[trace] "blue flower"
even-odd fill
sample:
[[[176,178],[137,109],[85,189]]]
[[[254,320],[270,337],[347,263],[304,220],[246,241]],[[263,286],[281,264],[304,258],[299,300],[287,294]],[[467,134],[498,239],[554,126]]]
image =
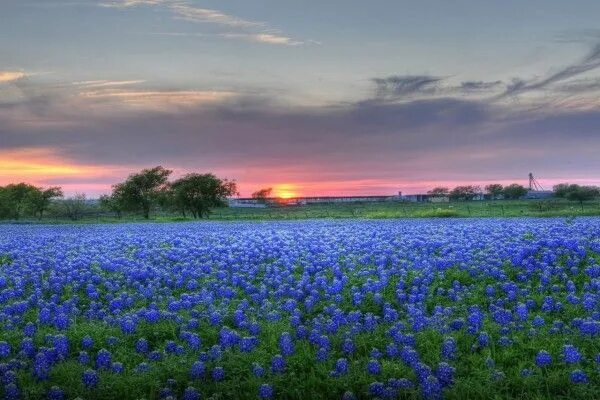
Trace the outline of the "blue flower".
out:
[[[535,360],[536,364],[539,367],[544,367],[549,366],[552,362],[552,357],[547,351],[543,350],[537,353]]]
[[[286,363],[285,365],[285,360],[282,356],[278,354],[273,357],[271,361],[271,369],[273,373],[282,373],[285,371]]]
[[[190,376],[193,379],[200,379],[204,376],[206,368],[205,367],[204,363],[201,361],[195,361],[191,367]]]
[[[588,383],[588,377],[586,373],[584,371],[580,370],[575,370],[571,372],[570,378],[571,382],[577,384],[581,384]]]
[[[367,372],[372,375],[379,375],[381,372],[381,364],[375,359],[371,359],[367,364]]]
[[[98,353],[96,357],[96,368],[99,369],[110,369],[110,367],[112,363],[112,355],[109,351],[105,349],[101,349]]]
[[[56,386],[52,386],[49,390],[47,396],[49,400],[63,400],[65,397],[65,392],[60,387]]]
[[[262,384],[259,389],[259,398],[264,399],[272,399],[274,395],[274,390],[272,386],[268,384]]]
[[[183,400],[200,400],[200,394],[196,388],[192,387],[189,387],[184,390],[183,396]]]
[[[565,345],[563,348],[563,354],[564,360],[567,364],[571,364],[578,363],[581,361],[582,357],[578,350],[572,345]]]
[[[215,367],[212,372],[211,377],[212,375],[213,380],[218,382],[223,380],[224,378],[225,380],[225,372],[223,368],[221,367]]]
[[[82,381],[85,387],[88,388],[93,388],[99,385],[99,377],[96,371],[91,369],[87,369],[83,374],[82,377]]]

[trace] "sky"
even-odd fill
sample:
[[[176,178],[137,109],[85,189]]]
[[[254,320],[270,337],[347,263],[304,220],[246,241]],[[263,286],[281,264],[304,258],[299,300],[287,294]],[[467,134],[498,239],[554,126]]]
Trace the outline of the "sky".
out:
[[[276,195],[381,195],[422,192],[440,185],[526,182],[531,171],[545,188],[563,182],[600,185],[600,3],[596,0],[502,0],[434,0],[412,1],[390,0],[105,0],[1,0],[0,5],[0,185],[23,180],[40,186],[61,185],[67,194],[85,193],[91,198],[110,191],[111,186],[139,169],[162,165],[173,170],[175,177],[191,172],[208,172],[237,181],[241,197],[263,187],[274,187]]]

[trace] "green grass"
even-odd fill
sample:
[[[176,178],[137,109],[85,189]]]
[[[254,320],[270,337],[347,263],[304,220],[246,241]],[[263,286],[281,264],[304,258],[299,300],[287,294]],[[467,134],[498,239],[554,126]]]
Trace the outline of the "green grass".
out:
[[[600,200],[590,201],[583,204],[562,199],[552,199],[550,200],[508,200],[435,203],[387,202],[369,203],[321,204],[312,205],[265,208],[221,208],[213,209],[209,220],[230,221],[298,220],[303,219],[347,219],[351,218],[372,219],[415,218],[485,217],[561,217],[572,218],[580,216],[600,216]],[[150,220],[145,220],[140,215],[128,214],[120,219],[98,210],[77,221],[69,221],[62,219],[45,218],[42,223],[66,223],[73,224],[140,222],[156,222],[163,223],[193,221],[193,219],[159,211],[152,214]],[[41,223],[37,219],[20,223]]]

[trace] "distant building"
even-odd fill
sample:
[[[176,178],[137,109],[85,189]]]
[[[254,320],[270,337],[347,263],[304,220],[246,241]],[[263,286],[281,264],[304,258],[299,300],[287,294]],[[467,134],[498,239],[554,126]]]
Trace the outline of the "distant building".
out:
[[[229,199],[229,207],[261,208],[268,207],[295,206],[314,204],[356,203],[389,202],[403,200],[400,196],[391,195],[393,196],[330,196],[308,197],[278,198],[257,199],[253,198],[235,198]]]
[[[546,199],[554,197],[554,192],[549,190],[529,190],[525,196],[524,195],[524,199]]]

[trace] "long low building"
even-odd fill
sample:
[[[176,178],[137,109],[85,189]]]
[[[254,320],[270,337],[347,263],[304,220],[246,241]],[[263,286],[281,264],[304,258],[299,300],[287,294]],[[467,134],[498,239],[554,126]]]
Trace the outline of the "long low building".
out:
[[[405,200],[401,196],[395,195],[390,196],[330,196],[308,197],[276,198],[259,199],[253,198],[235,198],[229,199],[229,207],[236,207],[259,208],[266,207],[289,206],[319,204],[348,203],[384,202],[401,201]]]

